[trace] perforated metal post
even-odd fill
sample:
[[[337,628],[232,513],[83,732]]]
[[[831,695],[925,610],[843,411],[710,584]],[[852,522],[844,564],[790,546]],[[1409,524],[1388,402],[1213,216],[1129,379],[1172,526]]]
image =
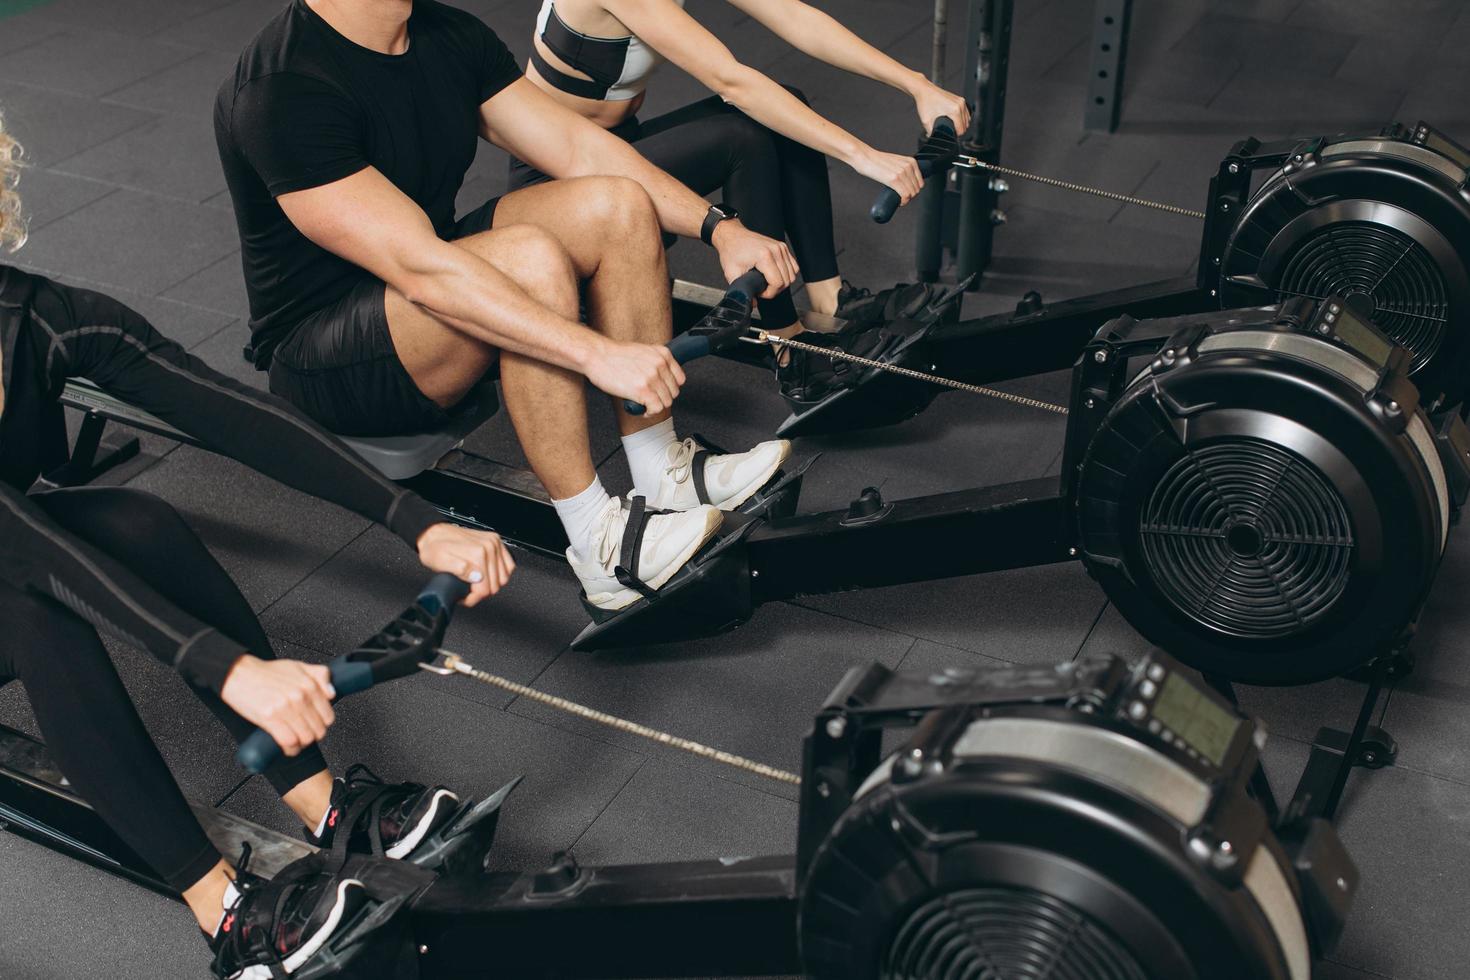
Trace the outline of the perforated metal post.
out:
[[[962,200],[959,168],[953,168],[947,181],[939,178],[929,180],[917,203],[920,215],[916,243],[916,268],[921,281],[937,281],[946,249],[952,255],[963,252],[963,259],[954,270],[958,280],[976,274],[971,289],[979,289],[980,275],[989,265],[994,227],[1005,220],[998,198],[1006,189],[1005,181],[987,179],[971,187],[970,200]],[[1005,111],[1014,0],[969,0],[965,33],[964,88],[975,107],[970,129],[960,137],[964,153],[987,162],[999,162]],[[936,66],[943,59],[936,20]],[[936,18],[949,16],[942,0],[936,6]]]
[[[1095,8],[1091,60],[1083,125],[1089,130],[1113,132],[1119,123],[1132,0],[1097,0]]]

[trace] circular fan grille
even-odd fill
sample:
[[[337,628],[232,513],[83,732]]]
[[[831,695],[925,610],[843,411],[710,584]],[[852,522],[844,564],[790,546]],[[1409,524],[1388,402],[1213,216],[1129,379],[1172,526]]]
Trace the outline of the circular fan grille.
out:
[[[1191,451],[1172,465],[1155,487],[1140,515],[1141,545],[1152,581],[1181,612],[1208,626],[1243,637],[1264,638],[1287,636],[1305,629],[1325,615],[1348,585],[1353,544],[1351,524],[1342,500],[1318,468],[1281,447],[1255,440],[1240,439],[1210,444]]]
[[[1413,352],[1412,370],[1417,370],[1433,358],[1443,340],[1450,312],[1445,279],[1436,263],[1421,245],[1404,235],[1381,225],[1363,222],[1343,222],[1324,226],[1305,239],[1286,261],[1275,287],[1279,297],[1299,295],[1322,299],[1330,295],[1365,296],[1375,324],[1392,339]]]
[[[1113,936],[1080,910],[1052,896],[1027,889],[996,888],[959,889],[939,895],[915,910],[899,928],[883,962],[882,980],[1147,980],[1146,974],[1132,956]]]

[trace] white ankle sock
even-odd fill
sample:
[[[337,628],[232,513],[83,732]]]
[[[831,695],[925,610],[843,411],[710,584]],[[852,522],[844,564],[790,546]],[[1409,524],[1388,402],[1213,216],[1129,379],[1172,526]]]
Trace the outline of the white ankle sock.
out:
[[[656,496],[667,462],[666,449],[677,442],[673,421],[671,418],[646,429],[621,438],[634,484],[634,492],[652,500]]]
[[[222,909],[219,920],[211,934],[211,938],[218,936],[220,929],[229,910],[239,899],[240,893],[233,882],[227,885],[222,900]]]
[[[561,500],[553,500],[553,505],[563,525],[573,550],[579,560],[585,560],[591,551],[595,534],[598,529],[597,519],[611,498],[601,485],[600,478],[594,477],[593,482],[585,489],[573,497]]]

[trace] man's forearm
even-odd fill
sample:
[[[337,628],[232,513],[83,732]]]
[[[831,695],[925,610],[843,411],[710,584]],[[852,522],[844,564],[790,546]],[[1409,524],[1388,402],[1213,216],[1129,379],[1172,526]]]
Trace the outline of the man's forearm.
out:
[[[573,169],[564,177],[601,175],[622,176],[637,181],[649,194],[655,206],[663,229],[680,236],[697,238],[709,207],[708,202],[676,179],[653,165],[631,145],[590,122],[584,132],[578,134]]]
[[[603,340],[599,334],[574,321],[565,319],[532,298],[513,280],[486,261],[451,244],[445,243],[424,258],[423,268],[407,271],[400,282],[392,282],[409,300],[426,311],[494,347],[585,374]]]

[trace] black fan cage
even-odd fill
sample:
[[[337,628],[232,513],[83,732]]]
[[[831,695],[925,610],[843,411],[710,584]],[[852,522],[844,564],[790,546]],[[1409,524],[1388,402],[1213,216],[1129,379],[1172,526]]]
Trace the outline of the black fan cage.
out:
[[[1321,299],[1331,295],[1365,296],[1375,324],[1393,340],[1413,352],[1412,370],[1417,370],[1433,358],[1444,340],[1450,312],[1447,284],[1441,270],[1424,247],[1407,236],[1383,225],[1366,222],[1344,222],[1322,226],[1297,246],[1283,266],[1275,286],[1277,297],[1306,296]]]
[[[886,953],[881,975],[884,980],[1149,980],[1131,953],[1087,913],[1053,896],[1029,889],[1002,887],[977,887],[953,890],[934,897],[913,911],[898,929]]]
[[[1186,450],[1155,485],[1140,513],[1140,542],[1148,578],[1180,612],[1204,625],[1239,637],[1266,639],[1298,634],[1326,616],[1348,587],[1353,547],[1352,526],[1343,500],[1321,471],[1301,457],[1277,445],[1241,437]]]

